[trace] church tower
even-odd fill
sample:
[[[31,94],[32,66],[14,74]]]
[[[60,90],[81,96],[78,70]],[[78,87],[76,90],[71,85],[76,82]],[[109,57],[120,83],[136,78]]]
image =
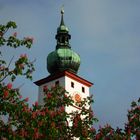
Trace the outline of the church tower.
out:
[[[64,20],[64,11],[62,8],[61,13],[61,21],[59,26],[57,29],[57,33],[55,37],[55,38],[57,42],[55,50],[50,53],[47,58],[47,69],[50,74],[48,77],[42,79],[35,82],[35,84],[39,86],[39,91],[38,100],[39,104],[43,104],[43,100],[44,96],[43,87],[46,86],[49,88],[56,85],[59,85],[65,88],[65,89],[72,97],[75,102],[79,102],[82,98],[85,98],[89,96],[89,88],[93,85],[92,83],[77,75],[78,70],[80,65],[80,57],[77,53],[73,51],[70,45],[69,40],[71,39],[71,35],[69,34],[69,30],[67,26],[65,25]],[[68,111],[69,112],[76,109],[73,107],[69,107],[65,109]]]

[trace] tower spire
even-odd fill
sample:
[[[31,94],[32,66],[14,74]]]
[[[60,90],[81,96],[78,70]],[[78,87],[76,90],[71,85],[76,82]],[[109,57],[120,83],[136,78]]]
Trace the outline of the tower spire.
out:
[[[71,38],[71,34],[70,36],[68,28],[69,27],[65,26],[63,17],[64,13],[64,9],[62,8],[65,6],[62,6],[61,11],[61,21],[59,27],[57,29],[57,33],[55,37],[56,41],[57,39],[56,50],[50,53],[47,58],[47,68],[49,73],[52,74],[56,74],[54,73],[65,71],[65,70],[70,71],[74,73],[77,73],[80,65],[80,57],[77,53],[72,50],[70,45],[69,41]]]
[[[64,23],[64,17],[63,19],[64,11],[64,5],[62,5],[61,10],[61,21],[60,26],[62,25],[66,25]]]
[[[62,5],[61,10],[61,19],[59,27],[57,29],[57,33],[61,33],[59,32],[63,33],[61,32],[65,33],[63,32],[68,33],[69,32],[68,27],[65,26],[64,19],[64,5]]]

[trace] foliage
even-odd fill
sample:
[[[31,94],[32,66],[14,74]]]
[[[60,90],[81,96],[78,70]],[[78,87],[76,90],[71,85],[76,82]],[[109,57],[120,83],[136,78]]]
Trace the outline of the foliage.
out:
[[[32,77],[31,75],[34,70],[33,64],[34,63],[29,61],[27,55],[25,54],[21,54],[19,58],[15,63],[15,68],[11,69],[10,70],[10,66],[14,57],[13,56],[11,60],[8,65],[5,60],[4,61],[2,53],[0,50],[0,83],[8,77],[10,77],[12,81],[14,81],[17,75],[22,75],[26,76],[26,78],[32,79]],[[31,46],[33,42],[33,38],[29,37],[26,37],[23,39],[22,40],[17,38],[17,32],[15,32],[7,38],[6,34],[11,28],[15,29],[17,26],[15,22],[10,21],[5,25],[0,25],[0,47],[6,47],[8,46],[12,48],[17,48],[21,46],[25,46],[27,48],[31,48]]]
[[[84,140],[84,139],[89,138],[92,136],[92,131],[91,127],[92,123],[95,118],[91,117],[87,117],[81,121],[80,116],[84,115],[82,114],[90,116],[92,112],[91,110],[81,110],[78,114],[78,112],[67,113],[65,110],[64,106],[68,106],[73,104],[73,101],[66,91],[63,88],[59,87],[53,87],[50,89],[45,90],[45,96],[44,100],[45,102],[44,106],[40,106],[37,102],[30,109],[27,103],[27,99],[20,99],[20,95],[19,92],[12,89],[10,85],[9,89],[9,84],[5,86],[1,86],[1,92],[0,111],[0,115],[8,116],[8,118],[7,122],[2,121],[1,119],[0,126],[0,135],[2,140],[2,138],[13,139],[36,139],[57,140],[59,139],[64,140],[71,140],[75,135],[75,137],[79,137]],[[68,118],[69,118],[74,122],[72,127],[69,124]]]
[[[125,129],[121,129],[119,128],[114,129],[109,125],[108,124],[103,127],[100,127],[97,134],[94,137],[95,140],[129,140],[134,139],[139,140],[140,138],[140,97],[137,102],[135,101],[133,101],[131,105],[131,109],[128,112],[128,121],[125,125]]]
[[[28,98],[22,100],[19,89],[15,89],[12,87],[12,83],[16,78],[17,76],[22,75],[30,79],[33,77],[31,75],[34,70],[33,63],[29,61],[26,54],[22,54],[19,58],[15,63],[15,66],[12,70],[10,66],[13,60],[13,57],[8,65],[4,59],[0,60],[0,118],[1,116],[0,123],[0,139],[37,139],[56,140],[60,139],[61,140],[71,140],[75,137],[79,137],[81,140],[85,140],[91,138],[93,134],[94,129],[92,127],[93,122],[98,120],[93,116],[93,111],[85,106],[90,106],[93,101],[91,96],[78,103],[79,110],[68,113],[66,110],[66,107],[71,106],[75,107],[76,105],[69,94],[61,87],[57,86],[50,89],[44,86],[44,105],[38,105],[38,102],[35,102],[31,108],[27,102]],[[5,25],[0,25],[0,47],[8,46],[13,48],[17,48],[21,46],[26,46],[24,47],[30,48],[33,42],[32,38],[27,37],[22,40],[17,38],[17,33],[13,33],[11,36],[6,38],[6,34],[11,28],[15,29],[17,27],[15,22],[9,22]],[[6,84],[4,80],[9,77],[11,79],[10,83]],[[1,57],[2,59],[2,51],[1,53]]]
[[[137,137],[135,138],[140,139],[140,97],[137,102],[133,101],[131,104],[131,108],[128,112],[127,118],[128,116],[128,121],[125,127],[125,132],[126,132],[128,136],[133,137]]]
[[[115,129],[108,124],[103,127],[101,127],[96,131],[94,127],[93,128],[93,123],[97,121],[91,108],[90,107],[93,102],[92,97],[84,98],[80,103],[74,103],[70,94],[66,92],[64,88],[57,86],[49,89],[44,85],[44,105],[38,105],[38,102],[35,102],[30,108],[27,102],[28,102],[28,98],[22,99],[19,89],[13,89],[12,85],[17,76],[22,75],[27,78],[32,79],[32,75],[31,75],[34,70],[33,63],[29,61],[26,54],[22,54],[16,62],[12,70],[10,66],[13,60],[13,57],[8,65],[4,59],[1,59],[0,60],[0,140],[10,140],[8,139],[16,140],[31,140],[29,139],[38,140],[42,139],[47,140],[73,140],[74,138],[78,138],[81,140],[87,140],[91,139],[98,140],[128,140],[135,139],[139,140],[140,136],[140,98],[137,102],[133,101],[131,105],[131,108],[128,112],[128,121],[125,125],[124,129],[117,128]],[[12,28],[14,29],[17,27],[15,22],[9,22],[5,25],[0,25],[0,47],[8,47],[17,48],[23,46],[30,48],[33,42],[33,38],[27,37],[21,40],[17,38],[17,33],[15,33],[9,37],[5,37],[6,33]],[[68,106],[76,107],[78,110],[71,112],[67,112],[66,110]],[[10,76],[11,81],[9,83],[5,83],[4,80]],[[1,58],[2,58],[2,52],[0,52]]]

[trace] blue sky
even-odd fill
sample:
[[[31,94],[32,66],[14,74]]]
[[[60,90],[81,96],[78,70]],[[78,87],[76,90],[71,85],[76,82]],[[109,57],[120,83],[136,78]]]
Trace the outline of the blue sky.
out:
[[[4,56],[9,61],[14,54],[15,58],[22,53],[27,53],[32,60],[36,58],[35,66],[36,70],[33,75],[33,81],[28,81],[22,78],[16,81],[15,86],[19,86],[23,84],[21,90],[24,97],[28,96],[30,99],[30,104],[37,100],[38,88],[32,82],[48,76],[48,73],[46,69],[46,58],[48,54],[55,49],[56,43],[55,36],[56,30],[60,23],[60,7],[64,4],[65,13],[64,17],[65,23],[69,28],[72,37],[71,44],[73,50],[80,54],[81,58],[81,65],[78,74],[84,78],[94,83],[94,85],[91,90],[94,95],[95,102],[93,106],[95,113],[99,120],[99,124],[103,125],[108,123],[115,127],[118,126],[122,127],[126,119],[127,110],[129,109],[131,101],[137,99],[140,95],[140,29],[140,0],[69,0],[29,0],[0,0],[0,24],[4,24],[11,20],[16,22],[18,26],[17,31],[19,37],[29,36],[33,36],[35,41],[32,49],[28,50],[22,48],[17,51],[9,49],[3,49]]]

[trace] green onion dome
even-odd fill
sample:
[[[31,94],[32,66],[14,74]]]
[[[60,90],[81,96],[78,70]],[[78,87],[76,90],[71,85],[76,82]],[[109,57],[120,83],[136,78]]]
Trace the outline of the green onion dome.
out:
[[[61,72],[65,70],[71,71],[72,72],[77,73],[80,65],[80,57],[77,53],[72,50],[70,44],[69,45],[69,41],[71,38],[71,34],[70,36],[69,31],[67,27],[65,26],[63,18],[64,11],[62,8],[61,13],[61,20],[60,25],[57,29],[57,33],[55,37],[55,38],[57,41],[56,50],[50,53],[47,58],[47,68],[49,73],[52,74],[56,73],[57,72]]]
[[[52,74],[57,73],[55,72],[60,72],[66,70],[76,73],[77,73],[80,65],[80,56],[72,50],[68,48],[60,48],[50,53],[47,58],[47,68],[49,73]]]

